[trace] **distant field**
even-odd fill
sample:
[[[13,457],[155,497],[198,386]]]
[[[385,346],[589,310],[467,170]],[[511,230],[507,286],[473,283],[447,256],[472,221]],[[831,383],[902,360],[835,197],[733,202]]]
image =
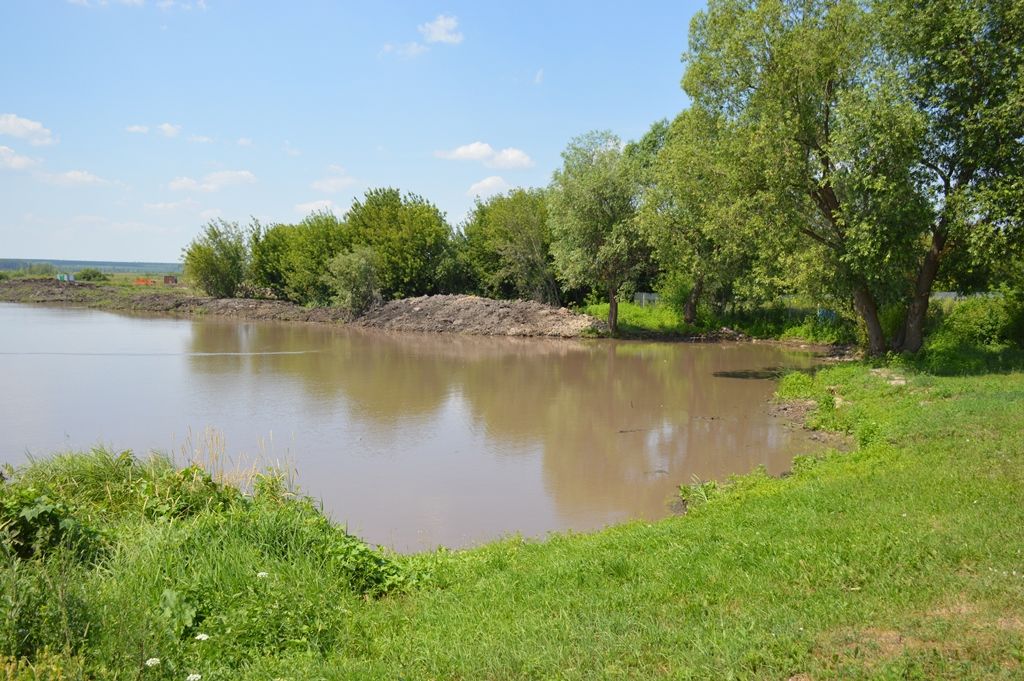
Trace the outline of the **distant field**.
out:
[[[8,271],[25,269],[32,265],[50,263],[62,272],[74,273],[85,268],[95,268],[107,273],[179,273],[183,270],[181,263],[137,262],[95,261],[61,260],[51,259],[0,259],[0,271]]]

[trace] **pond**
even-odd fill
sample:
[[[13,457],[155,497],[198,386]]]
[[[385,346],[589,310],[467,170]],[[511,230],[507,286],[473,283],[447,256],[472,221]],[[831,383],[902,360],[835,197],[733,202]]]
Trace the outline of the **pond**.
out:
[[[763,464],[771,474],[786,471],[793,456],[816,448],[806,433],[769,414],[769,401],[781,369],[811,367],[816,358],[809,352],[750,342],[709,344],[550,340],[379,333],[338,326],[203,319],[150,318],[79,309],[0,304],[0,461],[18,464],[30,457],[102,444],[117,450],[160,451],[183,461],[198,455],[229,471],[278,463],[290,469],[301,491],[320,500],[331,517],[365,540],[402,551],[467,546],[514,533],[539,538],[552,531],[586,531],[629,519],[656,519],[668,515],[679,484],[747,472]]]

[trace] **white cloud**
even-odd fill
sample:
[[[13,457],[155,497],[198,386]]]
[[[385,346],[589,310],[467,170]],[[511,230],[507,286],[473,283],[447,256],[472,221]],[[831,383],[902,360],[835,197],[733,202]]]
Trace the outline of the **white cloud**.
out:
[[[330,175],[315,181],[311,185],[312,188],[318,191],[326,193],[337,193],[348,187],[356,183],[356,179],[348,174],[342,166],[335,164],[331,164],[328,168]]]
[[[242,137],[237,140],[237,146],[247,147],[251,147],[253,144],[253,139],[246,137]]]
[[[400,57],[407,58],[414,58],[426,52],[429,48],[416,41],[398,44],[392,43],[385,43],[382,47],[381,54],[394,54]]]
[[[199,180],[188,177],[179,177],[172,180],[168,185],[169,189],[176,191],[191,191],[214,192],[227,187],[256,183],[256,177],[251,171],[242,171],[220,171],[208,174]]]
[[[180,201],[168,202],[144,203],[143,205],[146,210],[160,212],[169,212],[181,209],[193,209],[198,206],[197,202],[192,199],[185,199]]]
[[[337,212],[337,205],[331,200],[326,199],[297,204],[294,207],[296,212],[302,215],[307,215],[311,213],[326,210],[332,212]]]
[[[474,184],[466,192],[467,196],[477,196],[484,197],[502,192],[510,186],[501,176],[490,176]]]
[[[533,166],[533,160],[522,150],[510,147],[496,151],[492,146],[484,142],[478,141],[455,148],[450,151],[438,151],[434,153],[436,157],[449,160],[455,160],[482,161],[486,167],[510,169],[517,168],[527,168]]]
[[[458,25],[458,20],[456,17],[442,14],[432,21],[418,26],[418,30],[422,35],[424,39],[427,43],[435,43],[458,44],[462,42],[464,35],[457,31]]]
[[[189,141],[195,143],[207,144],[213,142],[213,139],[211,137],[200,135],[192,135],[189,137]]]
[[[182,126],[168,123],[163,123],[155,127],[159,132],[166,137],[176,137],[180,132]]]
[[[484,161],[494,156],[495,152],[493,148],[487,143],[477,141],[464,145],[460,146],[450,151],[439,151],[435,152],[435,157],[451,160],[465,160]]]
[[[38,177],[48,183],[60,186],[97,186],[110,184],[110,182],[87,171],[79,170],[73,170],[62,173],[53,174],[49,173],[41,173]]]
[[[26,140],[33,146],[42,146],[54,144],[58,141],[50,130],[46,128],[39,122],[20,117],[14,114],[0,114],[0,135],[6,135]]]
[[[125,128],[126,132],[138,134],[147,134],[150,128],[146,125],[135,124],[137,125],[130,125]]]
[[[38,161],[29,157],[19,155],[10,147],[0,145],[0,168],[16,170],[21,170],[35,165]]]
[[[303,153],[299,149],[293,146],[290,142],[286,140],[283,146],[283,151],[288,155],[292,157],[296,157]]]
[[[544,69],[540,68],[536,73],[533,80],[534,84],[539,85],[543,83],[544,77]]]
[[[485,161],[486,166],[496,168],[527,168],[533,166],[533,161],[526,153],[519,149],[515,148],[505,148],[495,153],[489,160]]]

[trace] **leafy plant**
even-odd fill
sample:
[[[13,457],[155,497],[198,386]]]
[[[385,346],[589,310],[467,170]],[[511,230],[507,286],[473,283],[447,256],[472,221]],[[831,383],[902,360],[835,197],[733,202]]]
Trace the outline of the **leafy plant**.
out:
[[[377,274],[377,263],[374,251],[370,247],[360,246],[349,252],[338,253],[328,264],[324,280],[333,291],[332,304],[346,311],[353,316],[359,316],[381,303],[382,297]]]
[[[91,282],[101,282],[108,281],[110,277],[97,268],[84,268],[75,274],[76,280]]]
[[[237,294],[245,278],[249,255],[244,234],[237,224],[219,219],[208,223],[203,230],[183,251],[184,272],[186,277],[208,295],[219,298],[231,298]]]

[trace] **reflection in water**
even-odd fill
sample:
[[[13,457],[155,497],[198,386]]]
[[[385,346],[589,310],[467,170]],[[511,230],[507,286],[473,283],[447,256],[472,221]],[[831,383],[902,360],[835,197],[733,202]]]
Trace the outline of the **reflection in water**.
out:
[[[124,354],[71,362],[102,364],[107,377],[124,377],[141,370],[126,352],[153,351],[153,342],[175,352],[145,360],[159,382],[161,409],[141,419],[150,436],[139,445],[139,433],[121,423],[95,433],[76,428],[74,446],[85,446],[103,436],[122,446],[169,448],[187,430],[211,426],[225,433],[230,451],[251,450],[270,434],[284,442],[297,468],[299,484],[356,533],[399,549],[464,545],[512,532],[535,536],[554,530],[594,528],[616,520],[663,517],[678,485],[694,478],[719,478],[763,465],[775,473],[785,470],[792,455],[811,446],[800,431],[790,430],[767,413],[766,401],[782,368],[810,366],[812,357],[776,347],[746,344],[718,345],[547,340],[384,334],[337,327],[207,320],[145,320],[91,312],[0,306],[0,320],[22,325],[12,341],[0,340],[0,352],[28,352],[33,314],[46,315],[48,323],[101,324],[138,343],[117,349]],[[44,375],[59,370],[48,357],[24,358]],[[41,439],[14,426],[17,447],[30,447]],[[64,430],[71,414],[57,409],[51,425]],[[110,409],[119,399],[116,393],[99,399]],[[0,355],[0,369],[14,358]],[[82,385],[83,396],[97,387]]]

